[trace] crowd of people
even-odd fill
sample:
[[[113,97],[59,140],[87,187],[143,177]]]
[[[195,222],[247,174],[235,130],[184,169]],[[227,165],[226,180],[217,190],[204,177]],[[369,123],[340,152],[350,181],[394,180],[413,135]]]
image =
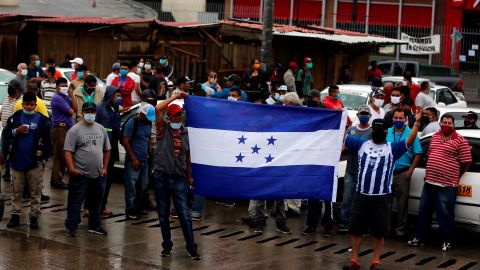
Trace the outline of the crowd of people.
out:
[[[302,68],[293,60],[286,66],[277,63],[271,75],[263,71],[260,60],[254,59],[246,74],[230,74],[219,81],[216,71],[209,71],[206,82],[194,81],[186,76],[176,78],[175,71],[165,55],[156,60],[142,59],[133,63],[112,63],[112,71],[106,78],[106,90],[101,86],[80,57],[68,60],[74,70],[69,83],[55,68],[55,61],[48,59],[44,70],[38,55],[31,55],[29,63],[18,64],[16,77],[8,84],[8,95],[4,100],[1,112],[2,133],[3,179],[12,183],[12,214],[7,226],[13,228],[20,225],[22,198],[30,198],[29,227],[39,229],[40,202],[49,198],[42,193],[44,168],[49,158],[53,160],[50,182],[52,189],[68,189],[67,215],[65,222],[67,236],[76,236],[82,213],[88,217],[88,232],[105,236],[108,232],[101,226],[100,217],[114,214],[108,207],[108,197],[114,177],[114,163],[119,160],[119,143],[125,150],[124,172],[125,214],[127,219],[135,220],[152,208],[158,212],[163,240],[162,256],[170,256],[172,249],[169,218],[178,216],[189,255],[196,260],[200,259],[192,228],[192,220],[202,220],[205,198],[192,192],[194,181],[191,176],[189,146],[184,111],[178,101],[190,95],[270,105],[303,106],[341,111],[345,110],[338,85],[330,86],[324,98],[314,87],[313,60],[305,56]],[[358,122],[347,119],[345,147],[349,154],[344,178],[343,199],[337,214],[334,203],[327,201],[290,199],[274,201],[276,232],[288,234],[287,212],[300,213],[303,204],[307,206],[306,234],[315,233],[320,222],[324,226],[323,236],[330,237],[336,222],[339,232],[350,232],[352,241],[352,258],[346,269],[360,269],[358,259],[362,235],[373,235],[374,251],[371,269],[381,269],[380,259],[384,238],[389,234],[392,198],[398,202],[397,223],[393,232],[399,237],[406,237],[410,178],[424,155],[428,156],[425,185],[421,197],[417,230],[409,245],[416,246],[424,244],[424,235],[430,224],[432,213],[436,211],[443,239],[442,251],[451,249],[456,185],[472,160],[467,141],[455,131],[454,116],[445,113],[439,121],[435,103],[428,94],[430,87],[428,82],[415,85],[410,74],[404,74],[404,83],[379,85],[382,75],[373,62],[367,75],[372,87],[368,103],[357,109]],[[251,200],[244,221],[258,233],[263,233],[268,213],[266,200]],[[465,128],[476,128],[477,114],[470,112],[465,115]],[[433,133],[431,146],[423,150],[417,137]],[[352,77],[348,67],[343,67],[338,83],[351,83]],[[120,115],[133,109],[137,112],[122,123]],[[155,203],[146,203],[149,188],[154,190]],[[217,203],[229,207],[235,206],[235,200],[222,200]]]

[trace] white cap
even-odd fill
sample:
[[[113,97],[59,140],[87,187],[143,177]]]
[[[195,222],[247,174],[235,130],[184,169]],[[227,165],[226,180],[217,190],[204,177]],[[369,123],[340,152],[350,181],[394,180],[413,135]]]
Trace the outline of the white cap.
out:
[[[82,58],[76,57],[78,58],[76,58],[72,60],[70,60],[70,63],[76,63],[80,65],[83,65],[84,62]]]
[[[278,91],[288,91],[288,87],[285,85],[281,85],[278,89]]]

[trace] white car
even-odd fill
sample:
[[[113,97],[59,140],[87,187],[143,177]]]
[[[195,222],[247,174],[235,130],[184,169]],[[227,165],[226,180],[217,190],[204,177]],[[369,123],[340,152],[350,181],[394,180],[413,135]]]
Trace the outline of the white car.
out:
[[[480,130],[457,130],[458,133],[465,137],[471,147],[471,151],[473,162],[468,171],[462,177],[457,188],[457,199],[455,207],[455,220],[460,223],[469,224],[480,226],[480,142]],[[426,157],[424,157],[421,163],[415,170],[411,178],[409,206],[409,213],[417,215],[418,213],[419,204],[424,182],[425,174]],[[421,139],[421,145],[425,153],[427,151],[430,144],[431,134]]]
[[[70,85],[71,79],[73,74],[75,70],[71,68],[64,68],[56,67],[56,70],[60,72],[64,78],[66,78],[68,82],[68,85]],[[89,75],[93,75],[97,80],[97,85],[101,86],[104,90],[106,89],[106,85],[105,81],[99,78],[94,74],[89,72]],[[44,69],[45,71],[45,68]]]
[[[403,82],[403,76],[389,76],[385,77],[382,77],[382,83],[384,84],[389,82],[394,84],[395,85],[399,84]],[[415,84],[419,85],[424,82],[426,81],[430,83],[431,85],[435,84],[429,79],[425,78],[412,77],[412,82]]]
[[[15,78],[16,76],[15,74],[5,69],[0,68],[0,109],[2,104],[5,98],[8,94],[8,84],[11,80]]]

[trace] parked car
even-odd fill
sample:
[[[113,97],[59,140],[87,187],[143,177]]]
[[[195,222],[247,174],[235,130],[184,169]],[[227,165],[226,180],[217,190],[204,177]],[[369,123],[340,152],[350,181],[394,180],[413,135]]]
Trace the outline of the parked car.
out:
[[[473,162],[466,173],[461,177],[457,191],[457,199],[455,207],[455,220],[460,223],[471,224],[480,226],[480,140],[480,130],[457,130],[458,133],[465,137],[471,148]],[[409,213],[416,215],[418,215],[419,204],[424,182],[425,174],[425,168],[427,160],[426,156],[424,156],[420,164],[415,170],[412,176],[410,186]],[[432,135],[430,134],[421,139],[421,145],[425,153],[428,149]]]
[[[64,78],[66,78],[68,82],[68,85],[70,85],[71,79],[73,74],[75,70],[71,68],[62,68],[56,67],[56,70],[60,72]],[[106,82],[98,77],[94,74],[89,72],[89,75],[94,75],[97,80],[97,84],[101,86],[105,91],[106,87]]]
[[[7,70],[0,68],[0,109],[3,102],[3,101],[8,94],[8,84],[12,79],[16,77],[17,76],[13,73]]]
[[[440,123],[441,116],[445,114],[446,113],[450,114],[454,117],[455,121],[454,122],[456,129],[458,129],[464,126],[464,120],[462,116],[466,114],[467,112],[472,111],[476,113],[480,116],[480,109],[478,108],[473,108],[467,107],[463,108],[451,107],[437,107],[438,112],[438,120]],[[480,120],[477,120],[477,126],[480,126]]]

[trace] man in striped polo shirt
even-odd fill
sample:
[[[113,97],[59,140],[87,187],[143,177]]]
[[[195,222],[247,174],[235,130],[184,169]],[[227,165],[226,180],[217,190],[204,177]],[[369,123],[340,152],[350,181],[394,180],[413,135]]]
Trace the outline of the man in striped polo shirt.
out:
[[[421,111],[417,111],[415,124],[406,140],[402,140],[394,143],[386,142],[387,132],[387,126],[384,119],[375,119],[372,123],[372,139],[368,140],[363,138],[350,135],[346,136],[345,145],[353,154],[358,153],[359,163],[359,169],[357,185],[351,209],[349,230],[351,234],[352,250],[352,257],[349,264],[343,267],[344,270],[356,269],[360,269],[360,265],[358,261],[362,237],[361,236],[369,232],[373,235],[373,244],[374,248],[373,261],[370,267],[371,270],[381,270],[380,259],[384,242],[384,238],[388,233],[390,229],[390,218],[391,204],[392,182],[394,166],[395,162],[405,154],[413,143],[417,135],[418,129],[422,115]]]
[[[422,245],[426,231],[430,228],[433,212],[435,211],[440,230],[443,239],[442,252],[451,249],[451,243],[453,239],[454,219],[454,210],[456,199],[456,188],[462,175],[466,172],[472,162],[472,158],[469,145],[465,138],[456,132],[454,124],[455,120],[453,116],[449,114],[444,114],[441,118],[441,130],[432,135],[430,145],[427,153],[428,159],[426,167],[426,175],[419,206],[417,230],[415,239],[408,241],[408,246],[417,246]]]

